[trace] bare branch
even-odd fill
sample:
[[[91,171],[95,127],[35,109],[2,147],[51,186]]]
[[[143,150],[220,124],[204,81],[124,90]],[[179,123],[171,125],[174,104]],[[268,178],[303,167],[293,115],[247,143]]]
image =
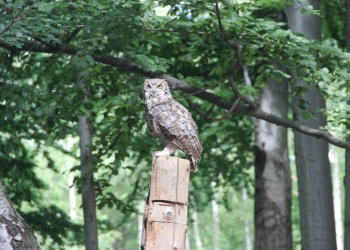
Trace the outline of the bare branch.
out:
[[[228,40],[227,37],[227,36],[222,24],[221,17],[219,9],[219,5],[218,0],[215,0],[216,13],[219,25],[220,32],[222,33],[223,37],[224,40]]]
[[[206,114],[199,110],[197,106],[188,98],[185,98],[185,99],[190,106],[194,108],[196,112],[205,118],[210,120],[213,121],[221,121],[228,118],[234,111],[238,105],[241,99],[241,97],[239,96],[234,103],[228,112],[220,118],[216,118],[209,116],[210,113],[215,105],[213,105],[207,113],[208,114]]]
[[[201,111],[200,110],[189,98],[185,97],[184,97],[188,104],[194,108],[198,114],[199,114],[205,118],[210,120],[213,121],[221,121],[229,117],[234,111],[238,105],[241,100],[249,105],[249,107],[253,109],[253,110],[257,110],[257,108],[256,104],[247,98],[240,94],[235,84],[231,75],[228,76],[231,87],[237,99],[236,100],[233,104],[232,106],[227,113],[220,118],[216,118],[209,116],[215,105],[216,104],[213,104],[209,111],[206,114]]]
[[[199,91],[185,95],[183,98],[186,98],[184,97],[195,95],[205,91],[209,89],[211,89],[216,86],[218,85],[226,79],[223,79],[205,88],[199,90]]]
[[[65,39],[64,43],[68,44],[73,40],[83,27],[81,26],[77,27],[76,27],[73,32],[69,35],[69,37]]]
[[[123,130],[120,130],[118,134],[110,145],[102,152],[96,155],[95,157],[99,158],[104,155],[115,146],[121,136],[123,132]]]
[[[6,13],[4,14],[9,13],[13,13],[14,10],[10,8],[8,8],[4,5],[6,5],[6,3],[4,4],[0,4],[0,9],[4,10],[3,11],[2,13]]]
[[[211,107],[206,114],[206,116],[210,116],[209,115],[212,111],[216,105],[214,104],[213,103]]]
[[[23,5],[21,9],[9,24],[1,31],[0,32],[0,36],[6,32],[10,27],[20,20],[28,16],[30,11],[31,11],[34,6],[39,0],[35,0],[34,2],[25,13],[21,17],[20,15],[23,11],[25,7],[25,5]]]
[[[249,107],[253,109],[253,110],[257,110],[258,109],[255,103],[248,98],[240,94],[235,84],[234,83],[233,79],[231,75],[229,75],[228,78],[232,89],[237,98],[239,97],[243,102],[249,105]]]
[[[154,71],[140,67],[137,64],[107,55],[108,56],[92,56],[94,60],[103,64],[110,65],[121,69],[139,74],[147,77],[160,78],[167,80],[172,89],[179,90],[185,93],[193,95],[201,99],[225,109],[230,110],[233,105],[229,100],[206,91],[201,91],[201,89],[194,87],[185,82],[159,71]],[[297,122],[266,113],[260,110],[254,110],[250,107],[238,105],[234,110],[233,114],[239,114],[246,115],[267,121],[274,124],[288,128],[291,128],[304,134],[323,139],[332,144],[339,147],[350,149],[350,142],[338,139],[331,135],[329,132],[307,127]],[[0,42],[0,46],[8,49],[34,52],[59,53],[74,55],[79,51],[79,49],[68,45],[58,45],[54,48],[48,46],[37,42],[25,42],[20,50],[14,46],[11,46],[4,43]],[[196,94],[192,93],[199,92]]]
[[[229,73],[229,80],[234,93],[235,93],[236,96],[240,96],[240,95],[237,89],[234,84],[232,75],[241,67],[242,61],[241,63],[241,58],[240,49],[238,45],[229,40],[224,28],[222,24],[221,17],[218,0],[215,0],[216,13],[219,25],[220,32],[222,33],[223,38],[224,42],[228,44],[230,46],[235,49],[237,57],[236,59],[236,63]],[[252,107],[254,107],[255,106],[251,104],[253,103],[247,103],[247,98],[246,98],[242,96],[242,100]]]

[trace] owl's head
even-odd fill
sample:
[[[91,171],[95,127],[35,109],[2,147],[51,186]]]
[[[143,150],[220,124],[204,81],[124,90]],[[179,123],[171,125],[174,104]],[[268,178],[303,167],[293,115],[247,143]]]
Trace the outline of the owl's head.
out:
[[[146,97],[149,98],[149,97],[164,96],[170,96],[171,98],[171,95],[169,87],[167,83],[164,79],[154,78],[156,79],[149,79],[145,80],[143,87],[144,92]]]

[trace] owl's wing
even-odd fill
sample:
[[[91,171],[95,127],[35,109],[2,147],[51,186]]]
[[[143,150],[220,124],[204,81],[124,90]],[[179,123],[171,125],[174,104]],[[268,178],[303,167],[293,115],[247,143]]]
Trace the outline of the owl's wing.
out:
[[[147,105],[145,95],[143,90],[144,106],[146,118],[146,121],[149,134],[153,136],[155,134],[154,129],[154,123],[152,117],[148,108]]]
[[[190,156],[195,160],[200,160],[202,151],[202,147],[198,137],[197,128],[196,124],[193,120],[191,115],[187,109],[179,103],[173,99],[168,105],[164,105],[161,110],[158,111],[154,118],[159,125],[162,133],[166,138],[169,142],[174,144],[181,150],[185,153]]]

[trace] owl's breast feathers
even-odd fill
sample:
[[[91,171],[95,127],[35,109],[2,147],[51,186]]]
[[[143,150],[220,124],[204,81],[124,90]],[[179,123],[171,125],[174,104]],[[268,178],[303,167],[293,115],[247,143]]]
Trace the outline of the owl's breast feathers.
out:
[[[191,162],[191,167],[195,172],[197,169],[197,161],[201,159],[202,147],[198,137],[197,127],[188,110],[182,105],[170,97],[160,96],[162,97],[153,98],[152,102],[146,103],[149,113],[149,121],[152,132],[158,136],[164,145],[170,144],[174,145],[188,155],[187,157]]]

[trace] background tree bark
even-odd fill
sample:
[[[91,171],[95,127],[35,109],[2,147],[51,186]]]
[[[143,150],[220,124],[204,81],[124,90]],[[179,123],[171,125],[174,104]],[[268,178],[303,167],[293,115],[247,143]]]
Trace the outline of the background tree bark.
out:
[[[246,218],[245,220],[245,234],[246,250],[252,250],[253,248],[252,239],[250,230],[249,225],[250,224]],[[242,198],[244,203],[246,203],[248,198],[247,193],[247,192],[246,188],[243,188],[242,191]]]
[[[302,240],[302,246],[304,250],[309,250],[316,249],[321,250],[336,249],[335,225],[334,218],[330,166],[328,156],[328,145],[325,141],[310,137],[295,131],[295,151],[298,181],[300,212],[300,221]],[[296,33],[304,34],[306,37],[321,40],[321,21],[320,16],[301,14],[301,7],[311,4],[315,10],[320,10],[320,1],[316,0],[309,0],[302,2],[303,6],[299,2],[295,2],[289,7],[285,9],[288,21],[289,28]],[[321,94],[316,89],[316,88],[305,82],[299,80],[291,87],[301,86],[306,87],[310,90],[302,98],[310,104],[305,107],[316,116],[316,120],[310,117],[305,120],[302,116],[302,111],[298,107],[300,96],[293,97],[292,104],[294,120],[308,127],[317,129],[321,126],[326,125],[326,120],[321,113],[316,111],[325,107],[325,104]],[[296,72],[292,72],[293,78],[297,77]]]
[[[192,223],[193,227],[193,232],[195,240],[195,249],[202,250],[203,248],[203,246],[199,230],[198,219],[198,215],[196,209],[196,204],[193,196],[190,196],[190,203],[193,208],[193,210],[191,214]]]
[[[256,120],[255,123],[255,189],[255,250],[268,250],[273,249],[288,250],[292,249],[291,210],[291,183],[288,150],[287,129],[267,122],[263,120]],[[283,118],[287,118],[288,110],[288,85],[286,81],[282,82],[271,80],[269,84],[262,89],[260,95],[260,110],[273,114]]]
[[[18,213],[13,206],[6,193],[4,188],[0,182],[0,246],[0,250],[9,250],[36,249],[40,249],[36,238],[33,231]]]
[[[216,182],[212,181],[214,182],[211,182],[211,187],[213,192],[213,196],[211,204],[212,206],[212,210],[213,228],[213,250],[220,250],[220,224],[219,209],[219,205],[217,201],[217,196],[215,188],[216,186]]]
[[[88,250],[98,250],[98,240],[97,225],[96,210],[95,191],[93,177],[93,172],[94,164],[92,154],[92,140],[93,130],[92,121],[90,116],[78,116],[78,126],[80,142],[80,150],[81,172],[81,176],[83,180],[81,191],[82,195],[82,202],[84,217],[84,232],[85,248]],[[86,90],[83,81],[84,76],[88,73],[76,66],[76,79],[77,87],[81,89],[85,92]]]
[[[343,250],[343,231],[342,210],[342,201],[341,184],[340,167],[339,160],[340,156],[334,148],[335,147],[330,147],[329,157],[332,168],[332,173],[333,195],[334,212],[335,224],[336,237],[337,249],[339,250]]]
[[[70,217],[72,221],[76,220],[77,215],[76,206],[76,187],[74,184],[74,174],[71,172],[70,171],[68,175],[69,181],[69,191],[70,211]],[[70,152],[72,152],[74,144],[74,140],[72,135],[69,135],[67,139],[67,150]],[[74,166],[74,160],[72,159],[67,163],[69,164],[69,168],[73,168]]]

